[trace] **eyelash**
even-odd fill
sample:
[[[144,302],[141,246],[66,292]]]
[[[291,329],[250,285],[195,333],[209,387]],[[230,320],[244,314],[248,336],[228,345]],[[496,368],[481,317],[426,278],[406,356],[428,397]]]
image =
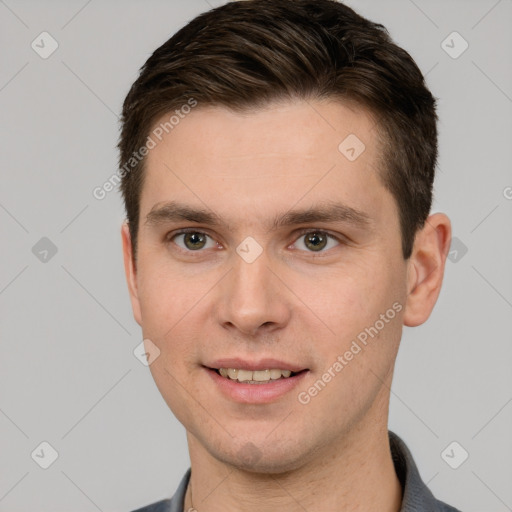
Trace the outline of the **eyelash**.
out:
[[[296,234],[297,236],[294,241],[295,241],[307,234],[316,233],[326,236],[330,239],[337,241],[341,245],[346,243],[344,240],[334,235],[329,232],[324,230],[318,229],[304,228],[306,229],[301,230]],[[195,233],[205,235],[212,239],[214,238],[207,233],[194,228],[186,228],[170,233],[166,236],[166,242],[171,243],[173,239],[182,234]],[[180,251],[188,253],[199,253],[204,251],[200,249],[196,251],[186,250],[178,246],[177,247]],[[321,255],[327,253],[330,249],[326,251],[323,250],[316,253],[313,251],[306,251],[314,255]]]

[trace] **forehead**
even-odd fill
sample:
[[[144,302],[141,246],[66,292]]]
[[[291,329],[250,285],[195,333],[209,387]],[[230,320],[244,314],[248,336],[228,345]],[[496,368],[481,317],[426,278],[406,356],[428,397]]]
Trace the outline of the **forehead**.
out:
[[[227,217],[230,211],[251,210],[261,216],[267,213],[273,215],[300,203],[303,208],[319,202],[341,202],[370,216],[376,214],[387,191],[379,178],[380,157],[376,125],[371,116],[363,110],[337,101],[317,101],[291,101],[270,105],[266,108],[240,113],[221,107],[197,107],[171,127],[165,124],[170,115],[165,115],[155,123],[155,127],[167,127],[146,158],[146,174],[141,200],[141,217],[142,221],[154,205],[172,200],[213,210],[218,215]]]
[[[166,114],[156,121],[153,130],[159,130],[158,146],[169,144],[180,145],[180,154],[189,159],[201,158],[206,150],[210,159],[223,158],[249,158],[266,156],[272,158],[279,156],[283,158],[317,158],[331,154],[336,154],[340,151],[339,144],[349,136],[351,140],[356,141],[360,149],[365,146],[364,162],[368,163],[373,155],[378,137],[375,121],[368,111],[352,103],[333,100],[289,100],[272,103],[262,108],[248,108],[242,112],[236,112],[224,106],[198,106],[187,115],[177,116]],[[158,148],[147,157],[149,161],[159,153]],[[172,126],[167,122],[172,118]]]

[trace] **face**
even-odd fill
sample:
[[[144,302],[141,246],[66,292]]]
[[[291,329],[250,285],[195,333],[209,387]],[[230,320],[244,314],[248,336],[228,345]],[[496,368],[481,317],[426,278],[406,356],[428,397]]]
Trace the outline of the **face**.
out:
[[[242,115],[223,108],[197,108],[169,132],[147,156],[146,177],[141,195],[137,266],[133,268],[128,230],[123,226],[125,261],[135,319],[142,327],[143,335],[160,353],[149,368],[164,399],[196,444],[210,456],[241,468],[271,472],[297,468],[370,425],[386,425],[390,381],[401,334],[408,284],[408,262],[403,260],[397,204],[379,178],[379,152],[375,124],[365,112],[337,102],[296,102],[284,103]],[[219,368],[227,368],[236,381],[218,374]]]

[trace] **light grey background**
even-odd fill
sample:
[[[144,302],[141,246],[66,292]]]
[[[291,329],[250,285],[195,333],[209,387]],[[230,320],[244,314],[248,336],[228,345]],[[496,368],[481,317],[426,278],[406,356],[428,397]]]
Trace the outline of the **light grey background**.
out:
[[[118,115],[126,92],[150,53],[197,13],[222,3],[211,0],[139,1],[0,1],[1,64],[0,69],[1,154],[0,223],[1,249],[0,282],[0,511],[126,511],[172,495],[189,463],[184,431],[164,403],[148,371],[132,353],[141,340],[141,330],[133,319],[124,277],[119,229],[125,213],[117,190],[99,202],[91,193],[117,170]],[[405,331],[392,389],[390,427],[409,444],[423,477],[437,497],[467,512],[503,512],[512,510],[512,341],[512,236],[512,1],[350,0],[348,4],[370,19],[383,23],[417,61],[439,103],[440,155],[434,210],[450,215],[457,244],[448,264],[441,297],[428,323]],[[449,467],[440,454],[454,440],[470,454],[458,470]],[[45,60],[30,47],[42,31],[48,31],[60,46]],[[59,453],[56,461],[44,471],[30,455],[45,440]],[[456,60],[446,53],[441,43],[455,30],[470,44]],[[56,245],[58,252],[43,263],[31,249],[44,236]],[[452,52],[462,49],[462,39],[447,39]]]

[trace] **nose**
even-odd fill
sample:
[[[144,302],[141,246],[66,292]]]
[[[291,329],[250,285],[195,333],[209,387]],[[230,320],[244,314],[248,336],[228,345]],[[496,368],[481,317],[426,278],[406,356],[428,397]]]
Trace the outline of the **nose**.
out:
[[[233,254],[233,266],[221,283],[217,290],[216,313],[218,321],[224,328],[238,331],[246,335],[256,336],[260,331],[267,333],[283,328],[289,321],[291,314],[291,294],[283,283],[283,279],[279,274],[279,265],[272,263],[265,250],[256,259],[250,263],[237,254]]]

